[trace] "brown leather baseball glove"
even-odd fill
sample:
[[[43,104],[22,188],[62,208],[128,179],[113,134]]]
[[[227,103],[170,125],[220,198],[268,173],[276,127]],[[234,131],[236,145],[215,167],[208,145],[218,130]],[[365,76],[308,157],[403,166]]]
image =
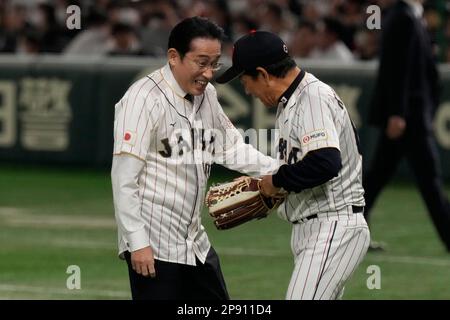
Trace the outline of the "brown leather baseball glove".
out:
[[[281,195],[274,197],[267,197],[262,194],[260,190],[259,183],[260,179],[248,177],[241,177],[231,182],[215,185],[210,188],[206,195],[205,201],[206,205],[209,209],[209,213],[214,219],[215,226],[219,229],[229,229],[235,227],[253,219],[258,219],[265,218],[271,210],[279,206],[285,200],[285,195]]]

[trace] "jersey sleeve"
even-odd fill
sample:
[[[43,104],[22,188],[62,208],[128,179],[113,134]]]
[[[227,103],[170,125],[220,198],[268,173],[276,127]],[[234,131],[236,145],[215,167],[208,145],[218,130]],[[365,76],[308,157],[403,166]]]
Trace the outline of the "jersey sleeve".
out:
[[[244,138],[236,127],[232,123],[223,110],[215,95],[214,97],[216,102],[216,124],[217,138],[215,141],[215,155],[214,159],[215,163],[220,164],[229,169],[241,172],[242,173],[252,175],[261,175],[272,174],[277,171],[280,165],[279,161],[269,156],[263,154],[250,144],[245,143]]]
[[[145,160],[149,148],[152,131],[156,128],[161,111],[160,105],[158,97],[144,88],[146,82],[140,83],[138,80],[127,92],[124,96],[115,106],[114,137],[114,154],[128,153],[135,156],[140,159]]]
[[[321,95],[321,87],[315,87],[317,88],[305,89],[305,95],[302,100],[293,119],[293,125],[294,133],[299,142],[300,146],[301,158],[311,151],[324,148],[335,148],[340,150],[339,137],[333,115],[333,109],[340,108],[338,104],[338,100],[334,101],[329,95]]]
[[[141,161],[132,156],[127,154],[123,155],[115,155],[112,162],[111,177],[115,214],[115,218],[119,228],[123,234],[124,240],[130,252],[132,252],[150,245],[148,230],[145,230],[145,222],[140,214],[141,204],[141,200],[139,196],[139,186],[137,182],[140,174],[144,166],[144,162]]]

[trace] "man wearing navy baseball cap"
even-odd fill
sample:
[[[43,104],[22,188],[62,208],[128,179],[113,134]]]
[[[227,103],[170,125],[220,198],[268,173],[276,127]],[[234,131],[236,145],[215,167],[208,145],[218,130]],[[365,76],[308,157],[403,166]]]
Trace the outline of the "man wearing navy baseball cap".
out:
[[[240,38],[234,45],[232,59],[233,65],[220,76],[216,80],[216,82],[222,84],[228,82],[241,75],[246,71],[273,64],[289,57],[287,45],[278,36],[272,33],[264,31],[251,31],[250,33]]]
[[[268,196],[276,195],[281,188],[290,193],[279,209],[279,216],[292,224],[292,251],[295,256],[295,265],[285,299],[317,300],[339,299],[342,295],[345,283],[360,263],[367,251],[371,237],[363,213],[365,203],[362,182],[362,158],[359,152],[358,137],[344,104],[332,88],[309,73],[299,68],[289,54],[285,43],[275,34],[263,31],[254,31],[235,42],[232,60],[232,66],[215,81],[225,83],[237,77],[245,88],[246,93],[256,97],[267,107],[277,107],[276,127],[280,139],[274,143],[274,153],[282,164],[276,174],[264,176],[260,183],[261,192]]]

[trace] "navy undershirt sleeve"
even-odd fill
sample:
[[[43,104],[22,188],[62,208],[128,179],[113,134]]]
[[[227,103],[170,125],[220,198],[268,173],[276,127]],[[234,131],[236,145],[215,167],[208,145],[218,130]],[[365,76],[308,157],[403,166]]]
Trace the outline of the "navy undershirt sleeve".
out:
[[[272,176],[273,186],[280,188],[280,187],[289,192],[300,192],[305,189],[316,187],[328,181],[337,176],[342,167],[340,151],[335,148],[323,148],[311,151],[300,161],[293,164],[286,164],[281,166],[276,174]]]

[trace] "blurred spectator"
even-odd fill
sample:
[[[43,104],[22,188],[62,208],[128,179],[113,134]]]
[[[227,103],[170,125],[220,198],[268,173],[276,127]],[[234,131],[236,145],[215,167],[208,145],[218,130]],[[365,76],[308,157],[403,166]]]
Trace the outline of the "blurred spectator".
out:
[[[291,38],[291,41],[289,45],[291,57],[306,58],[310,58],[312,52],[316,46],[317,40],[317,31],[315,26],[312,22],[308,21],[301,21],[298,26]]]
[[[184,2],[183,9],[183,16],[187,17],[200,16],[206,16],[207,14],[208,9],[207,0],[191,0],[189,4],[189,1]]]
[[[142,50],[150,55],[157,56],[165,56],[168,48],[167,47],[169,35],[171,30],[178,22],[180,18],[177,13],[178,7],[174,1],[157,0],[152,2],[142,3],[140,8],[144,14],[143,27],[140,28],[140,34],[142,41]]]
[[[352,53],[342,40],[340,36],[343,31],[343,24],[334,18],[326,17],[319,26],[318,48],[311,54],[311,58],[325,60],[346,62],[350,62],[354,60]]]
[[[90,11],[105,12],[106,12],[115,0],[96,0],[94,1],[84,0],[85,5],[87,3],[86,8],[87,6]]]
[[[233,34],[232,17],[226,0],[215,0],[213,1],[208,1],[208,6],[207,17],[214,22],[223,28],[225,34],[226,40],[231,42],[233,38]]]
[[[126,2],[112,1],[107,7],[107,13],[109,20],[112,25],[119,24],[124,24],[135,27],[139,26],[141,22],[139,12],[135,8],[130,6],[130,4],[127,5]]]
[[[55,8],[50,4],[44,3],[40,3],[35,10],[31,11],[30,17],[32,26],[40,35],[41,41],[40,45],[41,49],[41,52],[45,52],[56,53],[61,52],[67,41],[63,36],[63,32],[61,26],[57,22],[55,12]]]
[[[335,18],[342,23],[342,28],[340,36],[341,39],[351,51],[354,49],[354,36],[358,29],[365,25],[365,19],[366,17],[363,6],[363,1],[359,0],[348,0],[344,1],[340,0],[339,4],[336,9],[337,10]]]
[[[302,8],[299,0],[287,0],[288,4],[289,11],[298,18],[301,18],[302,14]]]
[[[332,6],[332,3],[328,0],[302,0],[303,4],[302,15],[304,19],[312,21],[318,21],[322,19],[324,17],[330,15]]]
[[[107,53],[109,55],[143,55],[144,53],[141,48],[140,42],[133,27],[126,24],[118,23],[112,27],[111,36],[110,47]]]
[[[256,30],[260,28],[259,27],[258,23],[247,15],[245,14],[239,14],[234,18],[233,22],[234,30],[234,34],[233,41],[235,41],[243,36],[247,34],[252,30]]]
[[[264,7],[261,14],[261,24],[260,29],[262,30],[269,31],[276,34],[281,38],[282,38],[284,42],[289,43],[290,34],[289,31],[291,27],[289,21],[283,12],[282,8],[276,3],[268,2]]]
[[[110,25],[105,14],[101,12],[93,11],[90,14],[86,23],[87,24],[87,28],[79,33],[67,46],[64,50],[64,54],[72,54],[82,55],[87,53],[91,55],[103,55],[107,50],[107,42],[110,32]]]
[[[27,31],[30,27],[26,20],[26,8],[21,5],[17,5],[10,7],[4,7],[1,14],[0,27],[0,52],[15,52],[16,50],[18,40],[19,36]]]
[[[355,49],[354,53],[355,57],[361,60],[372,60],[377,58],[379,37],[378,32],[374,30],[370,30],[362,28],[356,33],[354,41],[355,45]]]
[[[377,50],[376,36],[367,30],[365,23],[368,16],[366,12],[367,6],[375,4],[381,7],[384,12],[396,0],[95,0],[0,0],[0,52],[15,52],[19,40],[30,27],[38,34],[40,52],[83,54],[103,54],[108,41],[107,32],[93,22],[92,13],[103,12],[107,20],[103,26],[109,25],[124,24],[132,27],[141,44],[141,51],[152,56],[166,56],[168,33],[181,19],[192,16],[204,16],[214,21],[223,28],[228,39],[223,44],[223,55],[231,56],[232,42],[253,29],[259,29],[272,31],[288,42],[299,57],[309,55],[302,52],[312,44],[301,44],[301,37],[307,36],[306,42],[310,42],[308,29],[296,27],[303,21],[319,22],[325,20],[325,27],[328,23],[326,17],[333,19],[339,25],[337,33],[334,26],[329,27],[316,33],[319,48],[313,52],[316,58],[339,61],[354,61],[350,53],[354,51],[355,58],[366,60],[371,59]],[[445,14],[436,0],[427,0],[425,7],[425,17],[429,31],[436,42],[441,57],[445,59],[447,55],[445,51],[448,47],[445,36]],[[82,11],[82,30],[69,30],[65,24],[67,17],[67,6],[77,4]],[[85,34],[80,39],[79,33]]]
[[[40,36],[37,32],[31,30],[27,30],[19,36],[17,45],[16,52],[21,55],[32,55],[39,54],[41,51],[41,44],[42,42]]]
[[[339,19],[345,26],[361,26],[364,24],[365,14],[365,10],[364,1],[358,0],[349,0],[343,1],[341,0],[336,8],[337,12],[335,17]]]
[[[255,20],[251,18],[247,15],[242,12],[234,17],[232,22],[234,30],[233,31],[233,36],[232,41],[224,41],[222,44],[222,51],[224,56],[232,57],[233,44],[236,40],[251,32],[250,31],[259,29],[259,26]]]

